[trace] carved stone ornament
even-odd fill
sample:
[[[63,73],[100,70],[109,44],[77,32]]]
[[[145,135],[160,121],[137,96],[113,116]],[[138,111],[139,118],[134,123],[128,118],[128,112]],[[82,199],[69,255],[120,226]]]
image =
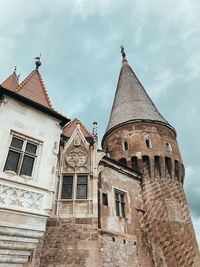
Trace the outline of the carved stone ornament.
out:
[[[17,207],[28,208],[34,210],[40,210],[42,209],[43,199],[43,195],[39,193],[34,192],[21,189],[11,186],[4,185],[0,185],[0,204],[12,206]]]
[[[88,157],[87,152],[84,147],[78,146],[80,147],[72,147],[67,153],[66,158],[65,156],[65,160],[67,164],[68,165],[74,167],[78,167],[83,166],[87,163]]]
[[[76,146],[80,146],[81,144],[81,138],[78,133],[74,139],[74,145]]]

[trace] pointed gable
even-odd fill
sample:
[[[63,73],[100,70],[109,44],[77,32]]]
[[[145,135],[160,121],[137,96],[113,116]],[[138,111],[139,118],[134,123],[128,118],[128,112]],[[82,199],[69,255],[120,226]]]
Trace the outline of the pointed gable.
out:
[[[142,85],[129,65],[126,59],[123,59],[116,92],[108,125],[106,131],[106,133],[117,126],[130,121],[139,120],[147,120],[159,122],[166,124],[170,126],[168,122],[164,119],[155,106]]]
[[[18,82],[17,77],[15,71],[0,85],[3,87],[12,91],[19,85]]]
[[[40,74],[37,70],[33,70],[28,76],[15,90],[16,93],[25,97],[32,100],[33,101],[48,108],[53,109],[52,105],[51,104],[45,87]]]
[[[85,137],[90,137],[92,136],[82,123],[76,118],[74,119],[65,127],[64,127],[63,131],[63,135],[67,136],[65,137],[70,137],[72,135],[76,128],[77,123],[81,124],[80,125],[80,129],[84,136]]]

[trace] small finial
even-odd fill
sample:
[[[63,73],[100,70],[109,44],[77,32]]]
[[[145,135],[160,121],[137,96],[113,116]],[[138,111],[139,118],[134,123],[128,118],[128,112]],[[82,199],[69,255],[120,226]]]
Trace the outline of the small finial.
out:
[[[39,68],[42,64],[40,60],[41,56],[41,52],[39,57],[37,57],[33,58],[37,60],[35,62],[36,66],[35,70],[38,71]]]
[[[97,132],[97,122],[93,122],[93,133],[92,134],[95,140],[97,140],[98,135]]]
[[[121,52],[123,60],[126,60],[126,55],[124,51],[124,46],[123,45],[119,46],[121,47]]]
[[[16,72],[17,68],[17,66],[15,66],[14,69],[14,74]]]

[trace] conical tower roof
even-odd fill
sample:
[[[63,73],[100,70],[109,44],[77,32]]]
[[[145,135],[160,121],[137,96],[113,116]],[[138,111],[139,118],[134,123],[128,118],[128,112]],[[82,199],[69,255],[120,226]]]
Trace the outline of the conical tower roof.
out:
[[[128,123],[134,121],[150,121],[157,122],[163,124],[173,129],[170,125],[159,112],[145,90],[130,66],[129,65],[125,57],[125,53],[122,53],[123,57],[122,65],[120,73],[117,87],[114,100],[110,117],[108,125],[104,137],[112,130],[125,123]]]
[[[16,66],[15,69],[13,73],[1,84],[1,86],[12,91],[19,85],[17,76],[15,70],[16,72]]]

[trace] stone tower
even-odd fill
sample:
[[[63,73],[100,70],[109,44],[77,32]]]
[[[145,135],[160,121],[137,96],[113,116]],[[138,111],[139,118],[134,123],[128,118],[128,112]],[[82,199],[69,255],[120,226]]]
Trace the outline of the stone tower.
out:
[[[140,266],[166,266],[171,267],[186,266],[200,266],[199,251],[194,232],[183,188],[184,176],[184,168],[176,139],[176,130],[162,117],[126,60],[126,56],[122,46],[122,64],[116,92],[108,125],[102,141],[102,148],[110,152],[110,158],[119,162],[123,165],[143,173],[142,183],[141,184],[144,207],[135,219],[139,218],[140,222],[139,230],[137,228],[137,239],[142,241],[137,243],[138,247],[138,251],[143,250],[147,251],[146,255],[151,261],[140,261]],[[139,254],[139,258],[146,256]]]

